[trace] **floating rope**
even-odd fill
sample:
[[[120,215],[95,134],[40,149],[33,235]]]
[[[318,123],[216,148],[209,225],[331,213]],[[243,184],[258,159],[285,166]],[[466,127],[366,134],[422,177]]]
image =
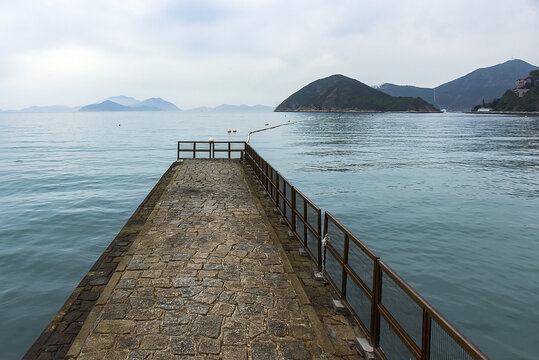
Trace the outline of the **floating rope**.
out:
[[[293,122],[289,122],[276,125],[255,130],[249,132],[248,135],[246,143],[249,143],[251,134],[252,134],[263,131],[272,129],[283,126],[288,125],[294,124],[301,121],[297,121]]]

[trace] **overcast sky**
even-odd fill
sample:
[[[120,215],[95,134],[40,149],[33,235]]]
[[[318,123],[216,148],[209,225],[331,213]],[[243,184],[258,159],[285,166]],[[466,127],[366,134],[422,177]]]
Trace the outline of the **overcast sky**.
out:
[[[539,66],[539,0],[448,0],[444,1],[428,0],[307,0],[226,1],[130,0],[57,0],[29,1],[0,0],[0,109],[17,109],[33,105],[63,104],[73,106],[98,102],[109,96],[124,95],[138,98],[161,97],[185,109],[201,106],[215,106],[223,103],[276,105],[289,95],[311,81],[337,73],[352,77],[370,85],[387,82],[433,87],[477,69],[518,58]]]

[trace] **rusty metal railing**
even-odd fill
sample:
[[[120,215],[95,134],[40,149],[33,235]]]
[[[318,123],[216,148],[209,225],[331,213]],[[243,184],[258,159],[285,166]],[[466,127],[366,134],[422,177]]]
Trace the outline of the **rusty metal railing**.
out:
[[[215,154],[226,153],[228,159],[235,157],[238,152],[239,154],[239,158],[243,159],[245,148],[245,141],[177,141],[177,159],[186,158],[181,156],[181,153],[190,153],[192,158],[197,158],[197,153],[207,153],[207,159],[219,158]],[[191,148],[185,148],[185,145],[191,144]]]
[[[249,164],[298,240],[302,243],[318,269],[323,271],[330,284],[367,336],[379,358],[386,360],[413,359],[423,360],[438,359],[463,359],[484,360],[489,359],[371,250],[329,212],[324,212],[324,226],[321,232],[322,211],[316,205],[291,184],[250,146],[245,144],[245,159]],[[326,239],[324,249],[322,245],[322,238]]]
[[[215,153],[226,152],[229,158],[240,152],[240,158],[248,163],[295,236],[301,243],[318,269],[323,272],[329,283],[357,323],[366,334],[378,357],[384,360],[416,359],[420,360],[441,359],[459,359],[484,360],[489,359],[370,249],[330,213],[326,211],[322,217],[322,210],[296,188],[264,159],[248,144],[243,142],[208,142],[178,141],[178,160],[181,152],[189,152],[195,159],[198,152],[207,153],[209,158],[215,158]],[[181,144],[193,144],[190,149],[181,148]],[[232,146],[242,143],[237,149]]]

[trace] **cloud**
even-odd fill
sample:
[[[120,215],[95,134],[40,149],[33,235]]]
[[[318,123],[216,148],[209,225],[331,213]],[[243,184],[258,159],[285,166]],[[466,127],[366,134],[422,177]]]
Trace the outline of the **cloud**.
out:
[[[295,90],[318,78],[339,72],[370,84],[389,82],[427,86],[435,86],[480,67],[489,66],[516,57],[539,65],[539,49],[535,46],[538,30],[539,4],[533,0],[515,0],[509,3],[480,0],[473,2],[458,0],[449,2],[380,0],[294,1],[275,0],[251,1],[203,0],[199,1],[135,0],[127,2],[108,0],[85,1],[77,0],[49,0],[44,2],[24,1],[0,3],[0,42],[2,49],[0,60],[0,108],[15,108],[38,104],[64,103],[70,105],[80,105],[118,94],[140,97],[160,96],[176,103],[183,108],[224,103],[259,103],[275,105]]]
[[[225,5],[210,1],[196,0],[191,0],[189,1],[173,2],[164,7],[162,12],[163,18],[170,22],[184,26],[208,26],[219,22],[225,20],[230,11]]]

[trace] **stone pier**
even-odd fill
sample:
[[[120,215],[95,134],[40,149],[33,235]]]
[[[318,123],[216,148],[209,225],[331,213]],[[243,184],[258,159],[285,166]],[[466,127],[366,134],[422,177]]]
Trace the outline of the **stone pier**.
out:
[[[251,175],[249,166],[239,160],[189,159],[174,163],[139,209],[139,217],[132,218],[108,250],[72,295],[25,357],[29,359],[252,359],[360,359],[354,348],[354,340],[360,333],[348,316],[334,313],[329,285],[314,279],[314,269],[308,258],[300,256],[298,241],[287,237],[287,228],[282,225]]]

